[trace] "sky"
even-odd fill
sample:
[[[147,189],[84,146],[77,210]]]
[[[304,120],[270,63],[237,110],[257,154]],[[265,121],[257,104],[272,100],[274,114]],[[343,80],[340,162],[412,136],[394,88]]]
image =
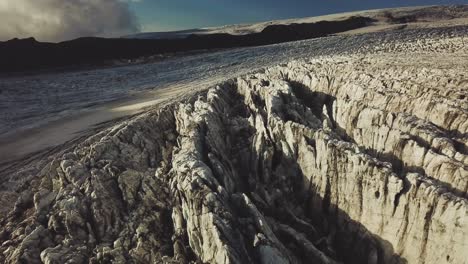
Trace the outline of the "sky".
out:
[[[0,0],[0,41],[16,38],[35,37],[37,40],[55,42],[86,36],[119,37],[139,32],[145,32],[166,31],[258,22],[279,19],[314,16],[349,11],[372,9],[390,7],[444,4],[468,4],[468,0]]]
[[[462,4],[468,4],[468,0],[348,0],[141,0],[130,4],[131,9],[135,11],[141,24],[142,31],[166,31],[235,24],[259,22],[280,19],[305,17],[351,11],[404,6],[435,5]]]

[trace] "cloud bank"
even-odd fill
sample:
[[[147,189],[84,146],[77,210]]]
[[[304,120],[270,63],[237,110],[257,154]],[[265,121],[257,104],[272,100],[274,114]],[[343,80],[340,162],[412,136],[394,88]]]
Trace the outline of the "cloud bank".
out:
[[[84,36],[92,36],[117,37],[137,32],[139,31],[139,25],[136,18],[125,1],[119,0],[0,0],[0,41],[16,38],[34,37],[39,40],[44,41],[62,41]]]

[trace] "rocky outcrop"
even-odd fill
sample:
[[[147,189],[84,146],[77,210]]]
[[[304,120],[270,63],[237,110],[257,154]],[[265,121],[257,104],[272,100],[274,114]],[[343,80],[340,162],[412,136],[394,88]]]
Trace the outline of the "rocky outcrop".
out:
[[[288,63],[225,82],[216,87],[120,123],[81,142],[58,157],[42,170],[16,203],[14,209],[3,219],[0,236],[0,260],[7,263],[350,263],[466,263],[467,225],[468,110],[465,54],[463,50],[449,55],[432,52],[412,54],[419,64],[409,63],[403,55],[393,53],[326,57]]]

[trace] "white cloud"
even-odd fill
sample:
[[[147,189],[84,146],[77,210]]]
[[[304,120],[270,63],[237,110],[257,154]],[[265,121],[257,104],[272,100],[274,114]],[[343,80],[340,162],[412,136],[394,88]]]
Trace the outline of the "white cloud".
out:
[[[59,41],[71,39],[83,36],[99,36],[112,37],[130,34],[139,31],[139,25],[134,15],[130,10],[126,2],[118,0],[0,0],[0,15],[1,19],[0,28],[0,40],[4,40],[15,38],[34,37],[42,41]],[[133,2],[141,0],[129,0]]]

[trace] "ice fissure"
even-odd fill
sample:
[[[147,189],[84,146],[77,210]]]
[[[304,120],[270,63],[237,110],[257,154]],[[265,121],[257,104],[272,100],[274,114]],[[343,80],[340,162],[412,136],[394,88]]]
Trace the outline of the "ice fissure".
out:
[[[453,93],[440,89],[447,81],[443,72],[434,70],[430,74],[397,62],[389,66],[379,57],[344,56],[292,62],[227,81],[181,102],[176,102],[120,123],[85,140],[55,160],[45,168],[29,193],[22,196],[2,224],[1,235],[0,260],[10,263],[61,263],[69,261],[75,263],[274,263],[464,263],[467,237],[468,157],[466,153],[468,124],[467,102],[457,97],[459,86],[449,86]],[[426,82],[430,75],[433,82]]]

